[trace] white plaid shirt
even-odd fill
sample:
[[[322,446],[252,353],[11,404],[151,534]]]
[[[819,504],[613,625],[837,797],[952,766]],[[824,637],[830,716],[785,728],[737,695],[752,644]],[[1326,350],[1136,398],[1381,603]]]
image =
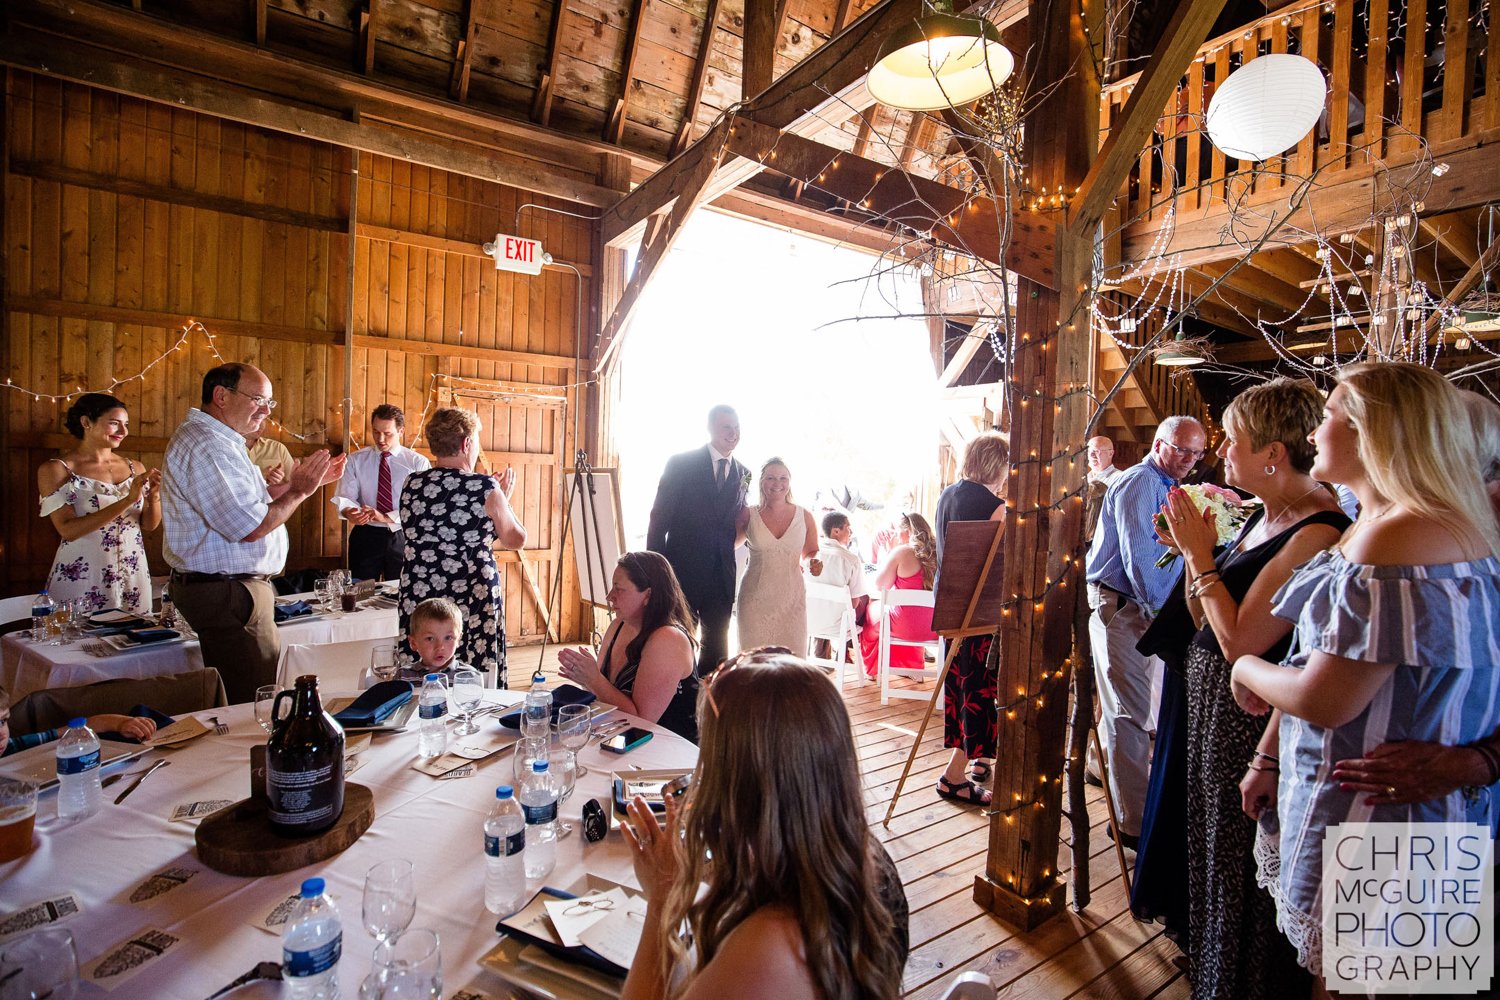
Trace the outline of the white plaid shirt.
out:
[[[195,407],[174,433],[165,454],[162,483],[162,498],[164,531],[163,554],[171,568],[184,572],[273,575],[283,570],[288,552],[288,535],[283,525],[253,543],[241,541],[263,522],[271,500],[265,480],[250,459],[243,436]]]

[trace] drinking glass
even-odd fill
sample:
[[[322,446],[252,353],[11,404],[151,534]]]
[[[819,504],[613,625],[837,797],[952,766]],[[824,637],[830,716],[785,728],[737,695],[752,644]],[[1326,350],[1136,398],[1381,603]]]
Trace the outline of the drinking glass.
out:
[[[365,928],[377,939],[377,947],[399,936],[410,924],[415,914],[416,896],[413,868],[409,861],[398,859],[380,862],[370,868],[365,880],[362,907],[362,917]]]
[[[337,609],[338,601],[337,584],[330,576],[316,580],[314,588],[314,592],[321,611],[325,613],[331,613]]]
[[[0,862],[8,862],[21,857],[33,850],[33,836],[37,804],[38,786],[32,782],[13,778],[0,778]]]
[[[377,681],[388,681],[394,679],[397,675],[398,668],[396,658],[396,648],[392,645],[380,645],[372,648],[371,655],[371,675]]]
[[[70,640],[81,639],[89,625],[89,617],[92,612],[92,602],[85,598],[79,598],[71,602],[71,609],[67,632]]]
[[[558,803],[565,802],[574,790],[576,782],[576,752],[565,749],[550,751],[547,757],[549,764],[549,771],[558,791]]]
[[[264,685],[257,687],[255,694],[254,708],[256,720],[269,736],[274,726],[272,715],[275,698],[279,691],[278,685]]]
[[[51,998],[55,1000],[72,1000],[79,985],[79,973],[74,942],[71,931],[60,928],[47,928],[13,938],[0,945],[0,988],[5,998]]]
[[[471,718],[472,713],[477,709],[483,700],[484,686],[483,675],[471,668],[466,667],[457,670],[453,673],[450,689],[450,697],[456,710],[463,714],[462,720],[455,730],[455,735],[463,736],[470,735],[478,731],[479,727]]]
[[[376,944],[373,959],[374,969],[362,983],[359,992],[360,1000],[440,1000],[442,993],[440,945],[438,932],[425,928],[417,928],[397,938]]]
[[[573,768],[576,777],[584,777],[589,770],[578,761],[578,754],[587,744],[592,732],[591,720],[592,712],[591,707],[586,705],[567,705],[560,708],[557,716],[556,731],[560,744],[569,750],[572,756]]]
[[[515,747],[513,762],[516,787],[519,788],[525,776],[530,774],[532,762],[539,759],[548,759],[550,739],[546,737],[522,737]]]
[[[67,639],[65,631],[71,616],[72,602],[64,600],[56,603],[46,622],[46,630],[48,637],[48,645],[63,645]]]

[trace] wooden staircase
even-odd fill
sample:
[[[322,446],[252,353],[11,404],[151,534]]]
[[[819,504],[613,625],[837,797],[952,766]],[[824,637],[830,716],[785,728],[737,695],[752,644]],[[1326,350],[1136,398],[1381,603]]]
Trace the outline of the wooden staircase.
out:
[[[1168,416],[1183,414],[1195,417],[1208,429],[1210,449],[1216,442],[1215,425],[1189,368],[1166,367],[1144,359],[1127,377],[1125,373],[1130,360],[1139,353],[1128,345],[1124,347],[1108,334],[1100,333],[1095,367],[1094,388],[1096,399],[1103,399],[1124,377],[1124,381],[1107,406],[1094,432],[1112,438],[1117,448],[1116,465],[1140,459],[1149,448],[1157,425]],[[1129,339],[1132,344],[1148,342],[1155,333],[1149,322],[1144,322]]]

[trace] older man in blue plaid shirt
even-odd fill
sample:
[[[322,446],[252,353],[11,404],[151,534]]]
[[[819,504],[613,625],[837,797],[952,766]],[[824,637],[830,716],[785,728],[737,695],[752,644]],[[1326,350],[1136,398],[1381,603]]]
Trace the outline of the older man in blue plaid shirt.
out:
[[[220,670],[231,703],[253,702],[257,686],[274,683],[281,644],[274,622],[274,590],[268,580],[283,569],[289,546],[284,524],[299,504],[343,474],[344,457],[334,459],[323,449],[296,463],[288,480],[269,486],[249,457],[244,436],[260,431],[275,404],[270,379],[255,366],[227,363],[208,371],[202,382],[202,409],[191,409],[169,442],[163,466],[164,557],[172,570],[169,586],[173,601],[199,637],[205,665]]]
[[[1151,754],[1150,735],[1154,717],[1153,680],[1162,667],[1160,659],[1139,654],[1135,646],[1168,596],[1179,570],[1175,565],[1161,570],[1155,564],[1163,552],[1152,524],[1169,493],[1205,454],[1206,436],[1202,424],[1188,416],[1172,416],[1160,423],[1149,455],[1138,464],[1113,476],[1104,497],[1088,558],[1087,575],[1091,608],[1090,635],[1101,708],[1100,737],[1107,759],[1111,791],[1122,842],[1133,847],[1142,821]]]

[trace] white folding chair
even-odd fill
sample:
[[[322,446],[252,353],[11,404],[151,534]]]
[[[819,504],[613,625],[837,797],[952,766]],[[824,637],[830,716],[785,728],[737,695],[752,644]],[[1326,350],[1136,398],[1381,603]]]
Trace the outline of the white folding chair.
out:
[[[15,623],[25,623],[25,627],[29,627],[34,595],[24,595],[0,599],[0,625]]]
[[[959,973],[951,980],[946,991],[940,1000],[994,1000],[997,990],[991,978],[985,973],[974,971]]]
[[[846,644],[852,644],[854,659],[859,660],[859,643],[854,611],[851,605],[848,588],[818,582],[813,578],[804,574],[809,625],[807,659],[815,665],[833,668],[840,690],[844,687],[846,669],[861,669],[861,663],[849,663],[845,657]],[[818,625],[832,616],[814,614],[814,604],[831,605],[841,608],[837,625],[830,631],[819,630]],[[819,657],[814,654],[819,639],[828,641],[832,647],[830,657]]]
[[[356,691],[368,686],[372,650],[377,646],[391,643],[390,638],[380,638],[321,644],[291,644],[283,647],[278,673],[278,685],[284,689],[292,687],[296,677],[309,673],[318,675],[320,690],[325,694],[331,691]]]
[[[881,604],[878,656],[878,677],[881,689],[881,705],[887,705],[891,697],[924,700],[931,698],[931,689],[891,689],[890,680],[892,673],[920,680],[936,680],[941,669],[941,650],[938,638],[927,640],[910,640],[891,635],[890,614],[893,608],[905,606],[933,608],[935,597],[934,592],[923,590],[895,589],[883,591],[880,598]],[[892,646],[918,647],[933,652],[936,660],[930,669],[925,666],[920,669],[893,668],[890,664],[890,653]]]

